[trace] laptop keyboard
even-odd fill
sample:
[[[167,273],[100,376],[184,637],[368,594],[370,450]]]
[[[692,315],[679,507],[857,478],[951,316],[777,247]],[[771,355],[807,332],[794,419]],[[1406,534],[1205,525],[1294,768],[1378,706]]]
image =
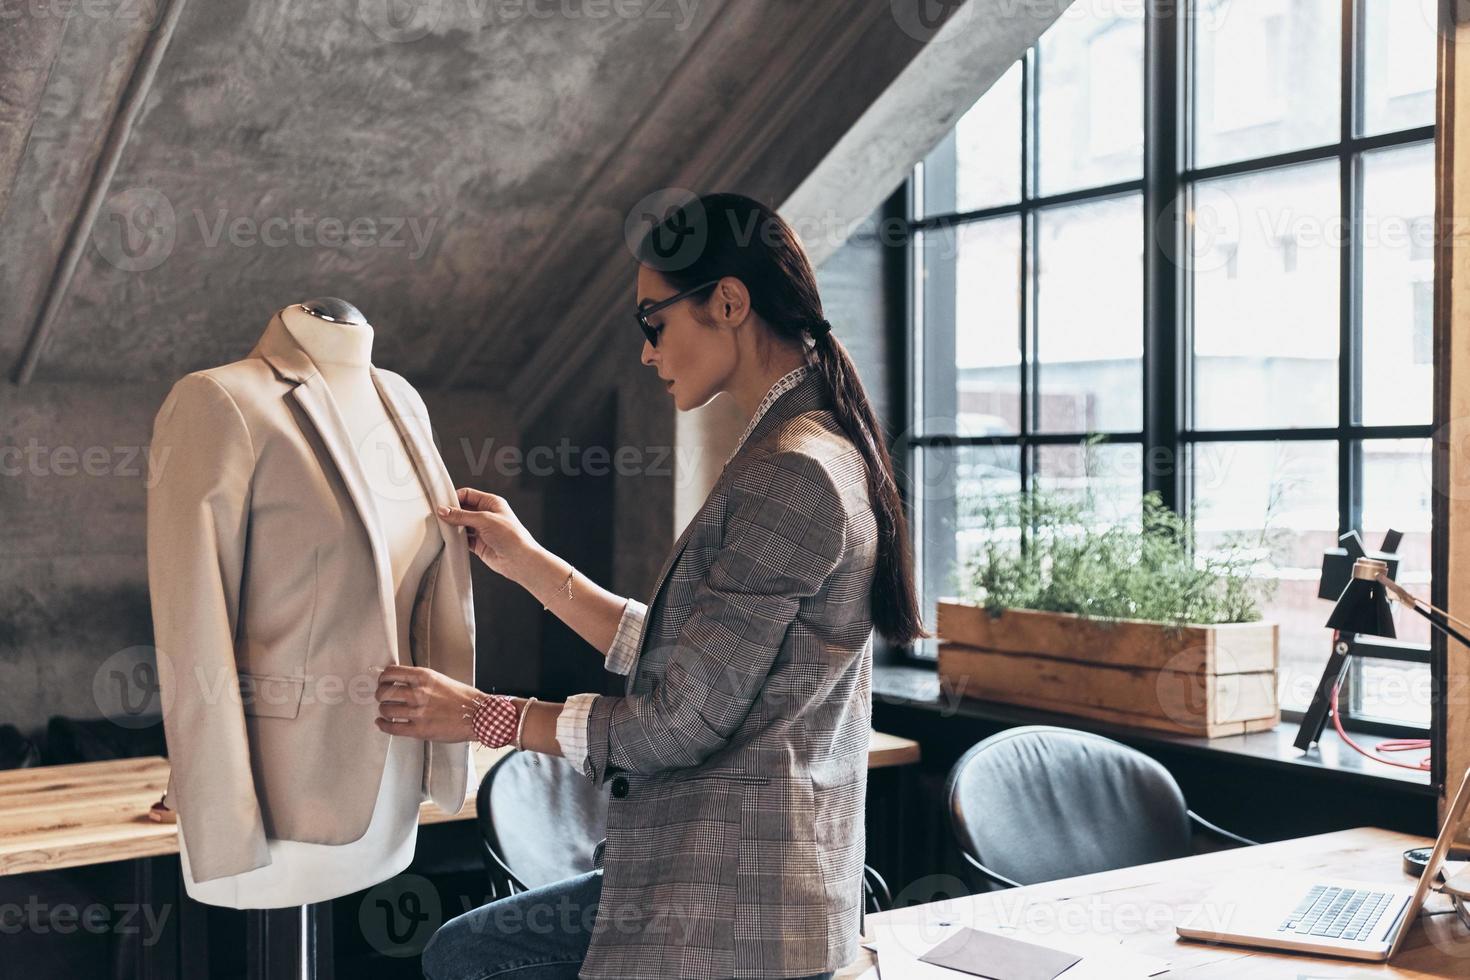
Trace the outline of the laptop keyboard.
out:
[[[1300,936],[1322,937],[1355,941],[1367,941],[1394,896],[1393,893],[1325,886],[1313,886],[1277,931]]]

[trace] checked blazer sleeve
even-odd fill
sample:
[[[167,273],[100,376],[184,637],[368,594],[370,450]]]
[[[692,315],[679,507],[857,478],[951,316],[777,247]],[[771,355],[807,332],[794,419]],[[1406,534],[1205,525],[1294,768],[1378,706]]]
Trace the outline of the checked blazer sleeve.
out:
[[[600,695],[592,694],[577,694],[567,700],[558,716],[556,728],[556,737],[564,758],[579,770],[584,769],[587,750],[587,724],[589,711]],[[646,605],[630,598],[626,601],[615,635],[605,659],[605,668],[612,673],[627,676],[636,660],[647,613]]]
[[[622,697],[600,696],[588,716],[588,753],[584,772],[598,784],[617,771],[647,774],[695,766],[723,747],[739,728],[759,695],[803,599],[817,593],[840,561],[846,546],[846,521],[842,498],[820,462],[797,451],[758,456],[736,474],[729,495],[722,545],[696,591],[692,612],[678,633],[662,682],[650,693]]]

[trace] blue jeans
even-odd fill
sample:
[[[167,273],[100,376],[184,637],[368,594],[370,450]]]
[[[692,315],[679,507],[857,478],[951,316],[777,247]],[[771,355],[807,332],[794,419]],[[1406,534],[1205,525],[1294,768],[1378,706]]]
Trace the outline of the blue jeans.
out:
[[[602,873],[598,870],[495,901],[459,915],[444,923],[432,936],[422,952],[421,964],[425,980],[488,980],[495,977],[510,980],[576,980],[589,945],[601,891]],[[830,980],[832,973],[824,973],[800,980]]]

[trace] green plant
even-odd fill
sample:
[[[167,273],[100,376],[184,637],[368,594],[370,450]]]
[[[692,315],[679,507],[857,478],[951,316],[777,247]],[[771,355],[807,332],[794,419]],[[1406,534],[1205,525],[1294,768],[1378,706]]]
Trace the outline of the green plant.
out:
[[[1273,592],[1275,583],[1252,574],[1269,549],[1269,532],[1263,529],[1258,536],[1233,535],[1218,548],[1202,552],[1196,545],[1194,522],[1171,511],[1156,492],[1143,496],[1140,518],[1135,522],[1111,522],[1101,519],[1089,494],[1081,500],[1036,491],[1004,497],[980,507],[976,513],[984,533],[979,555],[969,565],[965,598],[983,605],[993,613],[1012,608],[1071,613],[1090,618],[1144,620],[1174,625],[1248,622],[1260,620],[1260,605]]]

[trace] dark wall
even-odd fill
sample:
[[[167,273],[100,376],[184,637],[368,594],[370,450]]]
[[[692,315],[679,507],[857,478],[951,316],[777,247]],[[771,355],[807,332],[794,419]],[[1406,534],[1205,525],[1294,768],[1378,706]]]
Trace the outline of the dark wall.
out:
[[[98,718],[105,707],[93,694],[101,666],[109,661],[127,672],[138,662],[152,663],[152,644],[144,545],[145,478],[152,419],[168,387],[154,384],[103,386],[41,383],[23,387],[0,383],[0,614],[0,724],[11,723],[28,736],[38,736],[50,715]]]
[[[533,488],[540,498],[544,514],[538,540],[592,581],[606,585],[612,580],[615,536],[615,471],[610,461],[616,456],[617,397],[609,392],[600,410],[573,420],[559,432],[530,432],[530,442],[548,446],[567,445],[566,462],[543,476],[529,475],[522,485]],[[536,690],[543,698],[561,700],[579,692],[603,690],[604,672],[599,654],[552,613],[537,607],[541,628]]]
[[[656,375],[621,347],[611,347],[600,364],[607,383],[587,379],[588,391],[570,392],[526,428],[519,447],[528,459],[534,452],[543,463],[525,469],[504,493],[535,539],[599,585],[619,595],[646,600],[674,538],[674,410]],[[506,661],[493,676],[516,679],[503,689],[559,701],[579,692],[617,692],[621,682],[602,668],[601,655],[518,586],[505,600],[528,617],[528,626],[499,640]]]

